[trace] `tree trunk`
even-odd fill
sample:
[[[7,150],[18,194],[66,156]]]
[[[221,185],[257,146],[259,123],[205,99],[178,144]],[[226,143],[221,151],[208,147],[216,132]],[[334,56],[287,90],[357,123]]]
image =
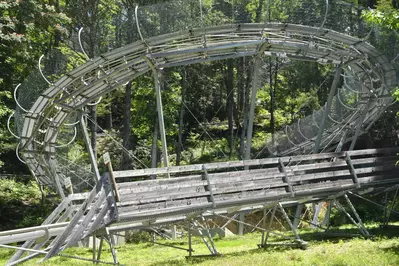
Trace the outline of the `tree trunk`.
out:
[[[126,88],[124,100],[125,106],[123,124],[123,130],[122,134],[123,140],[122,146],[127,150],[131,150],[131,144],[130,140],[131,136],[130,119],[131,115],[131,100],[132,86],[132,82],[129,82],[126,86]],[[123,170],[127,170],[131,167],[132,161],[132,160],[127,152],[123,152],[122,155],[121,169]]]
[[[151,160],[151,168],[156,168],[158,159],[157,153],[158,145],[157,147],[158,136],[159,126],[158,122],[158,118],[156,115],[154,128],[153,135],[152,143]],[[152,179],[156,179],[156,175],[152,175],[151,178]]]
[[[228,125],[228,131],[229,137],[228,138],[230,150],[229,153],[229,157],[231,158],[233,153],[234,147],[234,123],[233,125],[234,115],[234,79],[233,60],[228,58],[227,63],[227,70],[226,83],[227,103]]]
[[[274,112],[276,108],[275,105],[275,97],[277,86],[278,71],[279,63],[278,58],[276,58],[275,72],[274,75],[275,75],[274,80],[274,86],[271,86],[272,97],[271,98],[271,107],[272,111],[271,122],[272,127],[271,128],[272,138],[272,142],[274,146],[275,136],[275,130],[276,126],[275,123],[275,119]]]
[[[179,126],[178,139],[176,150],[176,165],[180,165],[181,157],[181,153],[183,146],[182,136],[183,132],[184,122],[184,111],[185,111],[183,103],[185,100],[185,96],[187,80],[187,73],[185,69],[181,83],[181,89],[182,87],[181,95],[181,99],[182,103],[181,104],[180,109]]]
[[[90,115],[91,119],[90,123],[91,139],[91,144],[95,160],[96,158],[97,160],[97,145],[96,141],[97,125],[97,119],[96,106],[91,106],[90,109]]]
[[[110,103],[108,107],[108,113],[106,115],[106,119],[105,124],[106,122],[106,127],[107,129],[111,129],[113,128],[113,124],[112,109],[112,104]]]
[[[260,0],[259,3],[259,4],[256,11],[255,23],[259,23],[261,21],[261,17],[263,6],[264,0]],[[270,9],[269,7],[268,13],[269,19],[270,17]]]
[[[251,61],[244,58],[243,63],[243,72],[246,73],[242,76],[244,84],[243,85],[243,94],[244,92],[243,101],[242,111],[243,113],[243,125],[241,130],[240,143],[240,158],[242,159],[244,158],[245,146],[245,138],[247,129],[248,119],[248,115],[249,109],[248,111],[249,101],[249,89],[251,77],[251,69],[248,62]]]
[[[123,144],[122,142],[123,147],[127,150],[132,150],[131,139],[131,128],[130,124],[131,116],[131,107],[132,99],[131,101],[132,89],[132,83],[131,81],[126,85],[125,90],[124,102],[125,106],[123,124],[123,130],[122,134],[123,138]],[[132,164],[132,160],[127,152],[123,152],[122,155],[121,170],[128,170]],[[128,23],[133,24],[133,11],[131,7],[127,7],[127,15]],[[127,31],[127,42],[130,43],[133,39],[133,35],[131,31]]]
[[[269,78],[270,92],[269,90],[270,96],[270,130],[273,137],[275,130],[275,125],[274,108],[275,110],[274,103],[274,95],[273,82],[272,63],[272,58],[269,58]]]

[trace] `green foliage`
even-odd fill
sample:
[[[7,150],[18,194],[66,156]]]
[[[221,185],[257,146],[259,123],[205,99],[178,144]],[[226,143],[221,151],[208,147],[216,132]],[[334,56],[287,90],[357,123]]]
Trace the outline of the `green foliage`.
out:
[[[5,104],[5,100],[3,99],[11,99],[11,93],[7,91],[0,91],[0,121],[5,121],[6,117],[7,119],[11,112],[11,111],[9,107]],[[10,137],[9,133],[4,124],[3,125],[0,129],[0,156],[2,152],[2,151],[7,150],[8,144]],[[3,163],[0,159],[0,168],[2,167]],[[1,86],[1,81],[0,84]]]
[[[18,181],[17,179],[1,178],[0,183],[0,231],[30,226],[40,225],[41,223],[54,207],[53,203],[48,200],[43,201],[40,190],[36,182],[32,180],[27,182]]]
[[[399,10],[395,9],[392,4],[392,0],[379,0],[377,4],[376,9],[374,9],[363,11],[363,15],[364,19],[370,23],[379,25],[380,26],[391,30],[394,29],[399,29]]]
[[[311,230],[300,230],[299,232],[309,243],[307,250],[279,247],[270,247],[266,249],[257,248],[261,238],[261,234],[257,232],[240,237],[235,236],[223,239],[216,238],[215,243],[218,250],[224,256],[195,258],[187,259],[187,251],[149,243],[129,244],[116,247],[119,260],[121,264],[128,265],[211,265],[263,265],[268,266],[281,265],[285,266],[298,265],[346,265],[350,266],[367,265],[373,266],[386,265],[399,265],[399,255],[397,251],[399,245],[399,239],[396,231],[383,231],[373,228],[371,233],[378,235],[374,240],[366,240],[361,238],[343,239],[328,239],[321,240],[315,236]],[[46,266],[63,265],[63,266],[92,265],[92,263],[57,256],[47,261],[40,263]],[[193,255],[200,255],[209,254],[209,250],[205,246],[200,237],[193,237],[192,241]],[[82,257],[92,259],[92,250],[88,248],[71,248],[62,253]],[[156,241],[162,244],[168,244],[187,249],[187,240],[183,238],[175,241],[166,241],[157,237]],[[0,264],[4,264],[14,251],[0,248]],[[103,250],[101,258],[105,261],[112,261],[112,256],[109,250]],[[37,260],[33,260],[23,265],[36,265]],[[345,232],[349,230],[346,228],[341,228]],[[271,235],[272,242],[275,238]]]

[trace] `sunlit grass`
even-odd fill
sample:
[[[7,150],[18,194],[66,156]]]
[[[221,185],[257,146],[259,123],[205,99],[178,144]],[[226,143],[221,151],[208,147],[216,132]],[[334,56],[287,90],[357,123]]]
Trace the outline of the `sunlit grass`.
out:
[[[224,256],[218,257],[211,257],[186,259],[188,252],[150,243],[132,244],[117,247],[118,257],[121,264],[128,265],[214,265],[220,266],[225,265],[355,265],[399,265],[399,229],[380,229],[375,225],[369,225],[370,232],[376,236],[374,239],[354,238],[328,238],[311,230],[301,230],[301,236],[309,242],[309,247],[305,250],[283,247],[276,247],[265,249],[258,249],[257,245],[260,241],[261,233],[248,234],[243,237],[236,236],[224,239],[216,238],[215,243],[218,250]],[[41,265],[92,265],[92,263],[58,256],[47,261]],[[70,248],[63,253],[65,254],[88,258],[92,258],[92,251],[88,248]],[[199,238],[193,238],[194,255],[209,254],[208,250]],[[0,249],[0,265],[5,264],[6,260],[13,254],[12,250]],[[159,241],[163,243],[172,244],[184,248],[188,248],[187,238],[174,241]],[[102,253],[102,260],[112,262],[112,256],[107,246]],[[358,233],[353,227],[341,227],[340,232],[353,233]],[[22,265],[35,265],[39,259],[36,259]]]

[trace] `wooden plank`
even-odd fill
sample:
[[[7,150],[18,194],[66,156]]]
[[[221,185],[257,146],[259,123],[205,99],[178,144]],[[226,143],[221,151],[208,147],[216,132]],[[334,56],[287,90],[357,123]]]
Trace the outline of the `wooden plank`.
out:
[[[156,182],[152,181],[139,182],[121,183],[119,185],[119,190],[121,195],[128,195],[134,193],[139,194],[143,192],[149,192],[167,190],[195,190],[191,187],[195,187],[197,188],[206,185],[199,175],[196,176],[188,177],[186,181],[185,178],[173,179],[175,178],[161,180]],[[283,177],[276,167],[276,169],[257,169],[253,170],[210,174],[211,185],[220,184],[228,184],[232,182],[244,182],[244,180],[253,180],[267,178]],[[345,161],[338,161],[334,162],[322,163],[317,164],[294,166],[286,166],[287,174],[291,175],[295,175],[298,171],[305,170],[309,168],[319,172],[322,169],[327,169],[330,167],[345,167],[347,166]],[[379,162],[385,159],[377,157],[379,158],[370,158],[354,159],[353,161],[354,165]],[[270,174],[273,173],[277,173],[277,175],[273,177],[266,177],[262,174]],[[165,185],[157,186],[151,183],[165,183],[170,184],[169,186]],[[244,175],[244,173],[254,173],[254,175]],[[200,180],[197,182],[190,182],[190,180]],[[387,157],[387,159],[395,158],[397,157]],[[312,176],[311,179],[318,177]],[[239,177],[234,179],[230,177]],[[388,163],[384,160],[384,164]],[[132,187],[138,187],[133,189]]]
[[[234,199],[243,199],[262,196],[272,197],[276,197],[283,194],[287,194],[285,189],[283,188],[278,188],[280,189],[270,190],[264,190],[246,191],[234,193],[227,193],[215,195],[215,200],[219,206],[224,202],[222,201],[226,201]]]
[[[181,193],[177,192],[169,193],[165,193],[162,195],[152,194],[147,196],[147,195],[138,196],[136,195],[131,195],[130,197],[126,197],[121,200],[121,204],[119,204],[119,206],[123,206],[135,204],[139,205],[140,204],[151,203],[160,202],[171,201],[175,201],[181,199],[204,197],[206,198],[210,195],[209,191],[202,191],[198,192],[196,191],[192,191],[194,192]]]
[[[172,208],[178,207],[181,208],[188,206],[194,206],[199,205],[203,203],[208,203],[208,200],[204,197],[198,197],[200,198],[183,199],[169,202],[151,203],[139,205],[133,205],[120,208],[119,209],[119,215],[122,216],[124,212],[125,213],[130,212],[128,213],[137,212],[137,213],[141,212],[153,210],[158,210]]]
[[[205,191],[205,189],[201,186],[196,187],[192,187],[188,190],[181,192],[166,190],[150,193],[152,194],[144,193],[127,195],[121,199],[122,203],[120,206],[124,206],[128,204],[136,204],[150,202],[155,202],[172,200],[176,200],[181,198],[204,197],[208,198],[210,195],[209,191]],[[219,194],[230,193],[239,193],[243,191],[255,190],[259,190],[264,189],[270,190],[274,188],[283,187],[288,186],[282,180],[278,178],[279,179],[263,179],[251,181],[245,181],[237,183],[233,183],[219,184],[213,185],[213,191],[215,195]]]
[[[148,176],[152,175],[180,173],[186,172],[201,171],[204,165],[209,171],[213,170],[231,168],[242,168],[246,166],[253,166],[272,165],[277,164],[279,159],[284,163],[295,162],[299,162],[317,160],[331,159],[336,157],[340,158],[344,158],[347,152],[351,157],[381,154],[391,154],[399,151],[399,147],[394,148],[374,149],[354,151],[331,153],[325,153],[297,156],[274,158],[262,159],[243,161],[236,161],[228,162],[191,165],[148,169],[122,171],[115,171],[115,178],[129,177]]]
[[[162,196],[172,194],[177,194],[175,195],[181,194],[196,193],[205,192],[205,190],[204,185],[200,184],[193,183],[193,186],[185,186],[183,187],[179,185],[181,184],[173,184],[173,186],[169,186],[155,187],[156,189],[144,191],[137,192],[137,190],[132,190],[131,193],[127,193],[127,192],[123,194],[123,198],[122,196],[121,201],[122,203],[125,199],[134,197],[139,198],[146,198],[151,197]]]
[[[165,179],[160,179],[139,181],[129,182],[118,183],[118,190],[121,190],[120,191],[124,189],[129,188],[141,187],[146,185],[150,186],[163,185],[172,184],[177,182],[182,184],[186,183],[188,184],[193,181],[202,181],[202,177],[201,174],[195,174],[197,175],[193,175],[178,177],[173,177]],[[114,171],[115,175],[116,171]]]
[[[214,174],[211,183],[217,191],[222,193],[221,188],[235,188],[244,190],[245,189],[254,189],[261,188],[260,185],[272,185],[268,187],[284,186],[284,183],[279,178],[284,176],[280,173],[277,177],[266,177],[262,174],[262,170],[258,170],[254,171],[244,171],[229,173],[223,173],[222,176],[233,176],[236,178],[228,178],[218,179],[218,174]],[[132,198],[150,197],[155,197],[159,195],[165,196],[170,192],[177,191],[177,193],[188,193],[203,192],[202,186],[207,185],[203,182],[198,183],[188,183],[187,186],[181,187],[179,183],[167,186],[153,186],[155,187],[148,186],[138,192],[133,189],[129,191],[124,190],[124,196],[123,201],[127,199],[132,199],[128,194],[136,194],[138,196]],[[322,172],[311,174],[306,174],[292,177],[292,181],[296,181],[296,183],[306,181],[313,181],[320,182],[320,179],[337,178],[349,178],[351,175],[348,169],[337,171]],[[363,168],[363,170],[357,170],[356,173],[363,174],[378,170],[390,170],[385,166],[376,168],[374,167]],[[252,175],[242,175],[243,172],[250,173],[257,173]],[[342,166],[346,165],[345,160],[338,165]],[[359,159],[362,163],[367,162],[364,159]],[[176,196],[174,192],[171,196]],[[366,160],[371,162],[375,160]],[[257,181],[252,183],[249,181]],[[149,190],[151,194],[147,194]]]
[[[212,204],[208,202],[205,202],[201,204],[194,204],[187,206],[183,209],[179,207],[164,209],[155,209],[155,210],[136,212],[138,211],[128,212],[120,213],[119,217],[121,221],[150,221],[159,218],[171,217],[179,215],[186,214],[196,213],[200,210],[204,211],[205,210],[211,207]]]
[[[304,190],[312,190],[320,188],[329,188],[340,187],[344,185],[353,185],[353,181],[350,179],[348,180],[342,180],[330,181],[315,183],[300,185],[298,185],[294,187],[294,191],[296,192]]]
[[[178,178],[162,179],[162,180],[167,182],[159,182],[160,180],[151,180],[152,182],[143,181],[133,182],[129,182],[128,184],[122,183],[118,183],[118,189],[121,195],[125,194],[145,192],[157,191],[166,189],[176,187],[176,189],[181,188],[185,188],[195,186],[202,186],[207,183],[203,180],[202,180],[201,176],[197,176],[194,178],[189,178],[186,180],[182,180],[182,178]]]
[[[332,178],[334,179],[347,177],[348,178],[352,178],[352,176],[348,168],[347,170],[332,171],[328,172],[324,172],[311,174],[307,174],[299,176],[295,176],[291,178],[292,183],[293,182],[300,183],[304,181],[312,181],[317,182],[321,180],[319,179],[327,179]],[[395,169],[395,166],[378,166],[374,167],[368,167],[355,169],[356,174],[359,175],[373,173],[377,171],[389,171]]]

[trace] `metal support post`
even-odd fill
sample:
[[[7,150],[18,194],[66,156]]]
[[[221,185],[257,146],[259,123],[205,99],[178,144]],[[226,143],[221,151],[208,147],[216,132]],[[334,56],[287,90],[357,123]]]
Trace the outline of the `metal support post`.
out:
[[[368,231],[365,226],[356,210],[350,200],[348,196],[347,195],[346,193],[344,196],[347,202],[355,216],[358,221],[358,222],[362,228],[362,229],[366,235],[366,236],[370,236],[369,232]]]
[[[388,210],[389,209],[386,205],[385,203],[385,206],[368,199],[361,196],[357,194],[351,192],[347,192],[350,193],[352,195],[364,200],[375,205],[384,209],[384,211]],[[395,211],[392,209],[390,209],[392,213],[394,213],[398,215],[399,215],[399,212]],[[384,218],[386,214],[384,212]],[[385,218],[384,219],[385,221]]]
[[[280,202],[278,205],[278,206],[285,219],[289,225],[294,234],[294,235],[296,239],[296,240],[301,242],[302,241],[299,236],[296,229],[291,222],[291,219],[290,221],[289,217],[281,204]]]
[[[239,236],[243,236],[244,234],[244,226],[243,222],[245,222],[245,215],[244,213],[240,213],[239,218],[240,221],[238,230],[238,234]]]
[[[101,177],[98,169],[97,160],[94,155],[93,148],[92,150],[91,142],[87,129],[85,120],[83,114],[80,119],[80,124],[82,129],[84,141],[86,146],[87,151],[88,150],[91,163],[92,169],[93,170],[95,175],[95,180],[93,180],[97,183],[100,179]]]
[[[117,257],[117,253],[115,249],[114,239],[112,235],[109,232],[108,228],[106,226],[105,231],[106,229],[106,235],[110,248],[112,254],[113,260],[115,264],[119,264]]]
[[[339,202],[340,201],[336,200],[334,201],[335,207],[336,205],[338,209],[342,210],[345,214],[350,220],[354,225],[356,225],[363,236],[366,236],[367,235],[365,231],[363,231],[363,229],[353,218]]]
[[[161,72],[158,70],[153,70],[153,73],[155,85],[156,98],[157,108],[158,118],[160,130],[162,146],[163,156],[164,162],[164,166],[167,167],[169,166],[167,147],[165,128],[163,110],[161,94],[161,83],[160,85]]]
[[[263,208],[263,211],[262,226],[265,230],[266,229],[267,221],[267,214],[268,214],[270,210],[268,211],[266,211],[266,208]],[[266,231],[262,231],[261,244],[262,245],[264,244],[265,232]],[[251,231],[252,232],[253,232],[255,228]]]
[[[314,228],[319,224],[318,221],[318,216],[321,210],[322,204],[322,202],[319,202],[316,207],[314,211],[314,214],[312,222],[310,227],[313,228]]]
[[[354,137],[353,138],[351,144],[349,148],[349,150],[353,150],[355,146],[357,139],[360,134],[361,128],[362,130],[363,122],[368,112],[370,106],[371,100],[369,100],[364,108],[360,117],[358,118],[357,125]]]
[[[302,210],[304,205],[302,204],[298,204],[296,209],[295,216],[293,222],[293,226],[296,228],[298,228],[300,222]]]
[[[352,176],[353,181],[356,186],[356,188],[360,188],[360,186],[356,172],[351,159],[350,155],[347,152],[345,159],[347,164],[349,168],[349,170]],[[346,194],[345,196],[347,197]]]
[[[195,225],[199,235],[200,235],[204,243],[207,247],[211,254],[211,255],[215,255],[215,252],[206,239],[203,233],[202,232],[201,228],[199,227],[197,222],[195,221],[193,221],[194,226]]]
[[[92,246],[93,244],[92,251],[92,257],[93,261],[96,260],[96,237],[94,233],[92,237],[93,238],[92,241]]]
[[[176,225],[172,225],[171,234],[171,236],[172,240],[176,240],[177,238],[177,230]]]
[[[209,227],[206,221],[205,222],[205,218],[203,216],[201,217],[205,225],[206,233],[207,231],[208,238],[211,244],[213,252],[212,254],[215,255],[219,254],[218,253],[218,252],[214,243],[212,235],[209,229]]]
[[[214,197],[213,191],[211,185],[208,173],[205,165],[203,165],[203,169],[205,178],[207,182],[207,190],[209,191],[210,195],[210,199],[212,202],[212,208],[216,208],[216,203]]]
[[[275,214],[278,204],[279,203],[276,203],[273,208],[273,209],[269,223],[266,233],[266,237],[264,234],[266,232],[262,231],[262,240],[261,247],[265,247],[267,244],[268,239],[270,234],[271,229],[273,220],[274,220]],[[266,222],[266,219],[265,220]]]
[[[290,192],[292,197],[296,196],[295,195],[291,182],[291,181],[286,171],[284,164],[280,158],[279,159],[279,169],[284,175],[283,182],[285,182],[287,184],[288,188],[288,192]]]
[[[339,65],[336,69],[335,75],[334,78],[330,91],[326,105],[321,123],[319,127],[319,131],[315,142],[313,152],[314,154],[318,153],[320,146],[321,141],[325,126],[326,121],[328,118],[328,114],[329,114],[333,99],[337,89],[340,80],[342,69],[342,65]]]
[[[97,257],[97,261],[99,261],[101,258],[102,247],[103,247],[104,236],[101,236],[99,245]]]
[[[326,230],[327,231],[329,231],[330,227],[330,218],[332,205],[334,204],[333,200],[331,200],[328,204],[328,205],[324,219],[321,226],[323,227],[327,227]]]
[[[245,160],[250,160],[252,141],[253,128],[254,118],[254,114],[256,103],[256,99],[258,88],[258,79],[260,64],[260,55],[258,55],[255,60],[254,69],[254,75],[252,85],[251,101],[249,117],[247,131],[247,139],[245,153]],[[245,166],[245,169],[247,170],[250,168],[247,166]]]

